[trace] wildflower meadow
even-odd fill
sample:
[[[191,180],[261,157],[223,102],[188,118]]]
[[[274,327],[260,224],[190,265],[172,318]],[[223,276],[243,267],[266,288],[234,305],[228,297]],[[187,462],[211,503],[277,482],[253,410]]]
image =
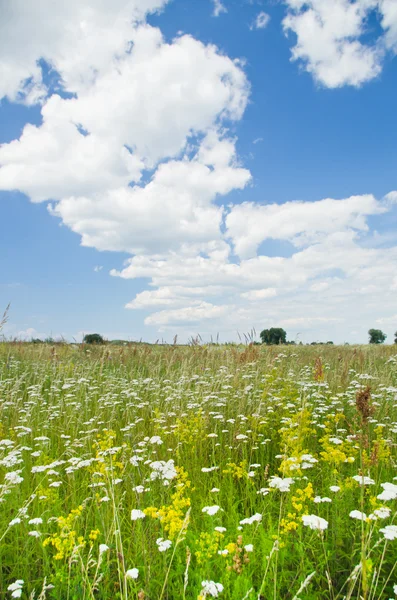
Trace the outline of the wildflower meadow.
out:
[[[397,597],[397,347],[259,346],[167,346],[131,345],[126,347],[1,343],[0,348],[0,598],[75,600],[80,599],[197,600],[216,598],[227,600],[306,600],[393,599]]]

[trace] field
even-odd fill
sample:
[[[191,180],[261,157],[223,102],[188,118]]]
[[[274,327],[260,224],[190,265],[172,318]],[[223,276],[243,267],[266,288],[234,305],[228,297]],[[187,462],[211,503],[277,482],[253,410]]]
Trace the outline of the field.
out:
[[[395,599],[397,589],[397,347],[257,346],[166,347],[162,346],[101,347],[0,343],[0,598],[190,600],[218,597],[225,600]]]

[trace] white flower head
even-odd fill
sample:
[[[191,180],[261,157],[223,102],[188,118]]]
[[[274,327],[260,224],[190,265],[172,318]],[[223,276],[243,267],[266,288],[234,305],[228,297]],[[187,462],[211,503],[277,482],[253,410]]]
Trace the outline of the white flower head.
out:
[[[253,544],[248,544],[244,546],[245,551],[248,552],[253,552],[253,548],[254,550]]]
[[[397,525],[389,525],[379,530],[384,534],[384,538],[388,540],[396,540],[397,538]]]
[[[341,488],[339,487],[341,486],[334,485],[329,487],[330,491],[333,491],[331,492],[335,493],[339,492]]]
[[[374,485],[375,483],[375,481],[371,478],[367,476],[360,475],[356,475],[352,477],[352,478],[360,484],[363,485]]]
[[[108,551],[109,550],[109,546],[105,544],[100,544],[99,547],[99,553],[100,555]]]
[[[201,585],[202,585],[201,595],[205,595],[204,596],[208,595],[215,598],[219,596],[219,595],[223,590],[224,589],[222,584],[211,581],[205,580],[207,581],[202,581]]]
[[[133,568],[126,571],[125,575],[127,579],[132,579],[136,580],[138,578],[139,574],[139,570],[137,568]]]
[[[131,520],[134,521],[138,520],[139,519],[144,519],[146,515],[145,514],[144,512],[138,509],[133,509],[131,512]]]
[[[304,515],[301,517],[304,526],[308,526],[310,529],[315,530],[322,531],[328,528],[328,522],[324,519],[316,515],[311,514],[313,515]]]
[[[250,525],[254,523],[255,522],[260,522],[262,519],[262,514],[258,513],[255,513],[254,515],[248,518],[246,518],[240,521],[240,525],[242,525],[249,524]]]
[[[388,500],[392,500],[397,499],[397,485],[391,483],[385,482],[387,483],[382,483],[381,485],[384,491],[381,494],[377,496],[378,499],[387,501]]]
[[[210,516],[211,516],[215,515],[220,509],[221,511],[220,506],[216,505],[212,505],[214,506],[207,506],[203,507],[202,512],[207,514]]]
[[[367,519],[367,515],[366,514],[362,512],[357,510],[354,510],[350,512],[349,515],[351,518],[359,520],[364,521]]]
[[[170,540],[165,540],[162,538],[158,538],[156,541],[156,543],[160,552],[164,552],[169,549],[172,545],[172,541]]]
[[[294,483],[294,479],[292,478],[284,478],[284,479],[276,476],[272,476],[269,481],[269,487],[277,489],[281,492],[289,492],[290,490],[290,485]]]

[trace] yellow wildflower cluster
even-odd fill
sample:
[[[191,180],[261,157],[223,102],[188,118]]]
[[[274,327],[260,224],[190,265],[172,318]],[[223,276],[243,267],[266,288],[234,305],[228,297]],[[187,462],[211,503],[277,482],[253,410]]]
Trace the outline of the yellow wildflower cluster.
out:
[[[222,472],[225,474],[231,474],[233,478],[238,479],[242,479],[242,478],[250,480],[248,473],[248,463],[246,459],[237,464],[235,463],[227,463],[228,469],[224,469]]]
[[[57,521],[58,531],[43,541],[43,546],[45,547],[50,545],[54,547],[57,551],[54,557],[55,560],[61,560],[72,555],[73,552],[76,547],[84,547],[86,543],[83,536],[78,536],[76,531],[74,528],[76,522],[83,512],[84,508],[81,504],[78,508],[72,510],[67,517],[58,517]],[[95,532],[91,532],[90,536],[98,531],[96,529]],[[97,535],[96,536],[92,539],[96,539]]]
[[[143,512],[150,517],[159,520],[164,530],[167,534],[169,539],[173,540],[183,528],[185,517],[185,509],[190,507],[191,501],[187,494],[192,483],[189,481],[187,472],[181,467],[175,467],[178,474],[176,481],[175,491],[171,497],[171,504],[162,506],[161,508],[151,507],[146,508]]]
[[[291,417],[288,426],[282,427],[279,431],[281,438],[280,447],[283,453],[286,458],[280,464],[279,470],[284,476],[288,476],[292,474],[297,475],[302,475],[301,469],[293,468],[295,463],[291,461],[291,457],[299,457],[304,454],[308,453],[305,444],[309,437],[315,433],[311,425],[311,412],[306,408],[303,409]]]
[[[198,564],[201,565],[205,564],[207,561],[217,555],[217,553],[220,547],[220,540],[224,537],[222,533],[217,531],[210,532],[212,533],[204,532],[200,533],[198,540],[196,541],[197,549],[195,552],[195,556]],[[234,550],[235,544],[229,544],[229,546],[233,546],[233,552]]]
[[[91,472],[101,473],[104,475],[110,470],[116,469],[121,473],[124,469],[124,464],[120,461],[120,457],[123,448],[128,446],[124,443],[120,448],[116,449],[111,453],[109,452],[114,446],[116,438],[116,433],[112,430],[104,429],[102,433],[97,434],[97,439],[92,446],[96,451],[96,461],[90,467]]]
[[[205,439],[206,433],[206,424],[203,416],[203,412],[201,409],[194,415],[189,415],[189,417],[176,419],[175,427],[173,429],[174,434],[178,441],[189,444]]]

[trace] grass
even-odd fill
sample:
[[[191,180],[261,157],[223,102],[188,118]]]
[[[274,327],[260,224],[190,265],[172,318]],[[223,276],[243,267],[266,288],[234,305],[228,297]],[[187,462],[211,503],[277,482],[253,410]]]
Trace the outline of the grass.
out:
[[[114,598],[146,600],[222,598],[226,600],[386,599],[395,597],[397,542],[397,522],[397,480],[397,347],[243,347],[203,346],[189,347],[134,346],[125,348],[3,343],[0,347],[0,596],[65,600]]]

